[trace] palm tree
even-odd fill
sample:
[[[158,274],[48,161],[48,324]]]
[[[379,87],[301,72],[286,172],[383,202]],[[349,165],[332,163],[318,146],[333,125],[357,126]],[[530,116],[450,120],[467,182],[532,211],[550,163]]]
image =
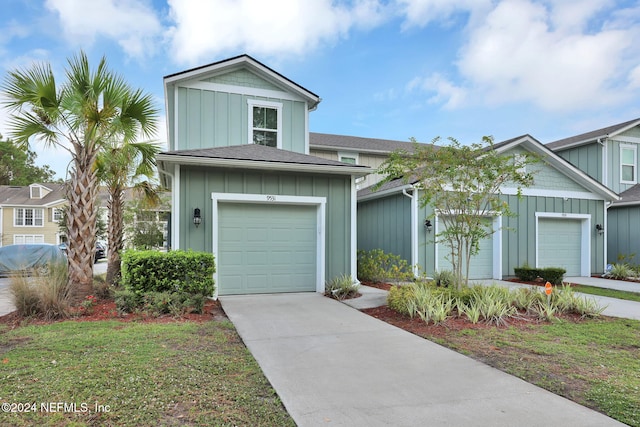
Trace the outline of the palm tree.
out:
[[[72,159],[68,170],[66,194],[69,203],[68,218],[68,244],[69,282],[71,295],[77,302],[92,292],[97,205],[98,177],[95,163],[99,153],[108,142],[116,139],[126,143],[135,141],[138,136],[148,138],[156,131],[158,110],[154,107],[151,96],[143,93],[140,89],[134,90],[118,75],[108,69],[106,59],[102,58],[95,70],[91,70],[85,53],[81,52],[68,61],[66,72],[67,81],[62,84],[57,84],[50,64],[37,64],[30,67],[9,72],[2,87],[6,99],[4,103],[12,112],[9,123],[10,132],[16,143],[27,147],[31,138],[36,138],[46,146],[57,146],[69,152]]]
[[[114,143],[109,146],[99,155],[96,163],[99,178],[106,186],[109,194],[108,249],[107,283],[113,284],[120,275],[121,259],[121,252],[124,246],[124,218],[125,190],[131,186],[135,194],[142,196],[141,199],[149,208],[160,203],[159,191],[147,180],[138,181],[142,178],[153,178],[156,164],[155,157],[159,150],[157,145],[149,143],[126,143],[122,144]]]

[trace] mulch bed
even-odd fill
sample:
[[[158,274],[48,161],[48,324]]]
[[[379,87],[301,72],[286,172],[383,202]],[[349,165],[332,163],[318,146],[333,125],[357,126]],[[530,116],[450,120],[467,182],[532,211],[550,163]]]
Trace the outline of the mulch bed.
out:
[[[48,324],[64,320],[80,322],[93,321],[115,320],[123,322],[169,323],[174,322],[195,322],[200,323],[213,320],[218,321],[228,319],[221,306],[219,301],[208,299],[205,303],[202,313],[185,313],[178,317],[170,315],[152,316],[143,312],[135,313],[118,314],[115,303],[115,301],[106,299],[108,300],[98,300],[90,312],[80,309],[76,309],[70,317],[58,319],[48,320],[40,318],[24,318],[18,315],[16,311],[0,317],[0,323],[8,325],[12,329],[25,323],[32,324]]]

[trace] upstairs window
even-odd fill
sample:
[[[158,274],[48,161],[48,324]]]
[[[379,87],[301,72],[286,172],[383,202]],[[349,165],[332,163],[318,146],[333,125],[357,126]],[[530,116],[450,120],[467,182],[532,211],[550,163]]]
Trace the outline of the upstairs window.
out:
[[[15,208],[14,211],[14,226],[36,226],[41,227],[45,224],[43,220],[44,216],[43,209],[25,208]]]
[[[620,145],[620,169],[621,183],[626,184],[635,184],[637,181],[637,170],[636,166],[637,162],[637,147],[634,145]]]
[[[61,222],[64,217],[64,213],[63,209],[57,208],[53,208],[53,212],[52,219],[53,222]]]
[[[263,145],[277,148],[281,148],[282,142],[281,127],[282,129],[282,104],[273,102],[252,100],[248,100],[249,120],[249,143]]]

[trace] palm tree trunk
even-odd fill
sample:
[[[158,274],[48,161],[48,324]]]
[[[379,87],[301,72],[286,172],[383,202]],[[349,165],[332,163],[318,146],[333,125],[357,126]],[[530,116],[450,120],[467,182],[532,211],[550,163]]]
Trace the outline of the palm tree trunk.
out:
[[[109,219],[108,232],[109,238],[108,247],[108,263],[106,280],[108,284],[115,284],[120,277],[121,269],[121,252],[124,246],[123,237],[124,223],[124,190],[121,186],[117,186],[110,191],[109,210]]]
[[[81,148],[76,153],[70,173],[70,179],[67,189],[67,199],[69,203],[69,213],[67,217],[68,239],[69,286],[71,301],[78,303],[93,293],[93,266],[96,241],[96,217],[97,211],[96,206],[98,182],[94,166],[95,154]]]

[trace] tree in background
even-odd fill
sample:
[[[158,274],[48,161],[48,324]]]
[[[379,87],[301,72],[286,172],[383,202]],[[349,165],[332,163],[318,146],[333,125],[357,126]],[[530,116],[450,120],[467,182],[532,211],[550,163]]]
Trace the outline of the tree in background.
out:
[[[35,183],[62,182],[60,180],[54,181],[55,172],[51,170],[49,166],[39,167],[35,165],[36,153],[25,148],[16,145],[9,139],[4,139],[0,133],[0,185],[5,185],[26,186]]]
[[[533,184],[534,175],[526,166],[537,161],[537,157],[531,153],[505,154],[494,148],[493,137],[483,137],[482,142],[470,145],[463,145],[453,138],[448,138],[449,144],[440,146],[436,145],[440,138],[435,138],[430,145],[417,144],[415,153],[395,152],[380,166],[379,172],[387,176],[378,186],[398,178],[413,183],[419,188],[421,206],[432,206],[439,222],[442,226],[435,235],[436,242],[442,243],[449,248],[448,258],[452,265],[457,284],[459,288],[468,283],[470,261],[472,256],[478,254],[480,241],[492,235],[495,231],[485,218],[489,217],[514,215],[508,205],[501,197],[501,188],[506,185],[517,189],[517,195],[521,196],[521,189]]]
[[[69,152],[72,159],[68,172],[66,194],[69,205],[68,216],[68,251],[70,295],[77,303],[92,293],[93,275],[93,260],[96,238],[97,197],[99,180],[96,167],[97,156],[111,141],[134,142],[138,137],[149,138],[156,132],[158,111],[154,106],[152,96],[130,87],[123,78],[107,68],[106,58],[102,58],[94,71],[90,68],[88,59],[84,51],[68,60],[65,83],[60,84],[56,81],[50,64],[37,64],[25,69],[9,71],[2,86],[5,106],[12,111],[9,119],[10,135],[19,146],[27,147],[32,138],[47,146],[56,146]]]
[[[159,150],[158,146],[151,143],[111,142],[98,157],[96,163],[98,175],[101,181],[106,187],[109,195],[108,204],[109,210],[108,233],[108,250],[107,283],[112,284],[120,277],[121,263],[121,253],[124,247],[124,224],[125,192],[129,187],[142,201],[146,207],[155,207],[159,202],[157,188],[148,180],[153,179],[156,165],[155,157]]]

